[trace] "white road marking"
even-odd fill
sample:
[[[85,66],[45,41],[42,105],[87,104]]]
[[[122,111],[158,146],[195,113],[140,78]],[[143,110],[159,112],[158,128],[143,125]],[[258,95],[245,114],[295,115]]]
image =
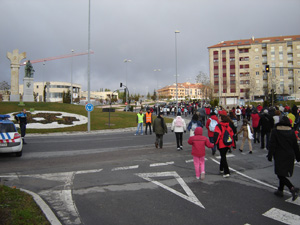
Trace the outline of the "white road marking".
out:
[[[40,208],[44,211],[43,212],[48,220],[51,224],[52,225],[61,225],[60,221],[57,218],[50,208],[44,201],[40,196],[35,193],[28,190],[24,189],[21,188],[20,190],[25,192],[31,195]]]
[[[175,171],[170,171],[172,172],[168,172],[148,173],[141,173],[135,174],[138,176],[159,186],[169,191],[174,194],[178,195],[178,196],[195,204],[205,209],[205,208],[202,204],[197,198],[191,190],[184,181]],[[186,193],[188,195],[185,195],[165,185],[160,182],[154,180],[149,177],[174,177],[182,187]]]
[[[231,154],[227,154],[226,157],[228,158],[235,157],[235,155]],[[221,157],[222,156],[217,156],[214,158],[220,159]]]
[[[233,171],[238,174],[249,179],[258,183],[264,185],[273,189],[277,190],[277,187],[271,185],[264,182],[251,177],[236,170],[230,167],[228,168],[232,171]],[[212,158],[210,159],[218,164],[221,164],[218,161]]]
[[[81,224],[81,222],[77,208],[73,200],[72,195],[72,190],[73,182],[75,175],[101,172],[103,169],[96,169],[94,170],[89,170],[77,171],[57,173],[39,174],[23,175],[19,175],[19,177],[31,177],[35,178],[40,179],[63,182],[64,184],[63,186],[59,186],[52,189],[42,191],[37,193],[47,200],[56,211],[58,216],[64,224]],[[62,188],[61,190],[57,190],[58,187]]]
[[[165,163],[158,163],[150,164],[150,167],[154,167],[161,166],[171,165],[175,163],[173,162],[167,162]]]
[[[294,201],[292,201],[292,197],[288,199],[285,201],[299,206],[300,206],[300,197],[299,197]]]
[[[272,219],[286,224],[293,225],[300,225],[300,216],[284,211],[279,209],[273,208],[263,214],[265,216]]]
[[[120,167],[113,168],[111,171],[115,171],[126,170],[135,169],[139,168],[139,165],[134,165],[134,166]]]

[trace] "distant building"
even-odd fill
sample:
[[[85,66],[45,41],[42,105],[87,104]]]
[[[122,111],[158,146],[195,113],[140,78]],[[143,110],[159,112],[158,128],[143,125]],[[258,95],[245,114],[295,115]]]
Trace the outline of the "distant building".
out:
[[[292,95],[300,98],[300,35],[286,36],[275,37],[257,38],[229,41],[223,41],[215,45],[208,47],[209,52],[210,80],[213,87],[213,98],[220,98],[220,104],[224,105],[231,104],[238,104],[246,99],[263,99],[272,89],[276,91],[277,95]],[[270,69],[270,73],[265,73],[265,65],[269,65]]]
[[[46,88],[45,92],[47,93],[46,83],[47,84],[49,84],[49,102],[62,102],[63,92],[67,93],[69,89],[70,91],[71,89],[71,83],[67,82],[56,82],[50,81],[52,82],[34,82],[34,93],[37,94],[37,101],[42,102],[44,98],[44,89]],[[81,85],[72,83],[73,89],[73,99],[81,98]],[[19,86],[19,90],[20,94],[23,94],[23,84]]]
[[[208,98],[208,87],[204,87],[201,83],[197,83],[195,84],[188,82],[184,82],[186,83],[177,83],[178,88],[178,98],[179,100],[183,100],[187,98],[192,99],[201,99]],[[173,85],[169,85],[157,90],[158,96],[160,98],[170,98],[173,100],[177,99],[176,98],[176,84],[171,84]]]
[[[115,92],[114,93],[110,91],[106,92],[99,92],[91,91],[90,94],[90,99],[97,100],[104,102],[109,102],[111,97],[113,98],[117,98],[118,100],[118,94],[119,93]],[[88,97],[88,92],[86,91],[82,91],[81,94],[81,98],[83,99],[87,99]]]

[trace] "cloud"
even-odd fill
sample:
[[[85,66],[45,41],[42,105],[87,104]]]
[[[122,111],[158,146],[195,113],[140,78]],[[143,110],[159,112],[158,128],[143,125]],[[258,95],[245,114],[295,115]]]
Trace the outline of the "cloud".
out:
[[[152,93],[157,87],[157,82],[161,87],[175,82],[175,30],[181,30],[177,37],[178,61],[178,82],[193,81],[199,70],[209,74],[208,52],[207,47],[224,40],[246,39],[252,36],[263,37],[296,34],[300,19],[298,11],[300,7],[300,1],[294,0],[267,0],[263,1],[217,0],[211,1],[189,0],[185,1],[179,0],[91,0],[91,49],[96,52],[91,57],[91,90],[97,90],[101,88],[118,89],[120,81],[125,83],[126,71],[124,59],[133,60],[127,66],[127,82],[130,90],[144,94],[148,91]],[[88,0],[82,0],[29,0],[25,1],[9,0],[1,0],[0,5],[1,32],[0,39],[0,71],[1,79],[10,82],[10,64],[5,52],[11,52],[17,48],[22,52],[27,52],[27,58],[31,60],[69,54],[73,48],[76,52],[86,52],[88,47]],[[36,81],[48,80],[53,81],[70,81],[71,67],[71,58],[48,61],[44,67],[42,63],[34,64]],[[87,87],[87,56],[73,57],[73,82],[81,84],[85,91]],[[25,68],[21,67],[20,83],[22,83]],[[158,76],[153,69],[162,69]]]

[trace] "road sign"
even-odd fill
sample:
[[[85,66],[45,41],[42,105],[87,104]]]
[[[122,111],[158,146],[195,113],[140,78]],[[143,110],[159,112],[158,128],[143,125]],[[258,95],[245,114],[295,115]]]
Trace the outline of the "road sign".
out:
[[[85,107],[86,111],[90,112],[93,111],[94,107],[93,104],[89,103],[88,104],[87,103]]]

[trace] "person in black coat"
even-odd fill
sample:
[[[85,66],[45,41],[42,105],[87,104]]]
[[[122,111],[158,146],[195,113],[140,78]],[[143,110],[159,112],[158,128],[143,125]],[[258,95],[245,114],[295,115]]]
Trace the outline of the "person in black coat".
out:
[[[266,137],[266,148],[268,151],[269,147],[269,140],[271,131],[274,126],[274,121],[273,117],[268,114],[268,110],[266,108],[261,115],[259,122],[259,126],[261,131],[261,149],[264,149],[265,147],[265,135]]]
[[[276,128],[272,130],[270,141],[269,151],[267,156],[269,161],[272,161],[272,158],[274,158],[275,173],[279,180],[279,185],[278,189],[274,194],[278,196],[283,197],[284,186],[288,187],[292,195],[292,199],[294,202],[297,198],[299,193],[299,188],[294,187],[287,177],[291,177],[293,174],[295,157],[298,162],[300,161],[300,153],[296,137],[294,132],[291,128],[290,120],[286,117],[283,117],[280,121],[276,126]]]

